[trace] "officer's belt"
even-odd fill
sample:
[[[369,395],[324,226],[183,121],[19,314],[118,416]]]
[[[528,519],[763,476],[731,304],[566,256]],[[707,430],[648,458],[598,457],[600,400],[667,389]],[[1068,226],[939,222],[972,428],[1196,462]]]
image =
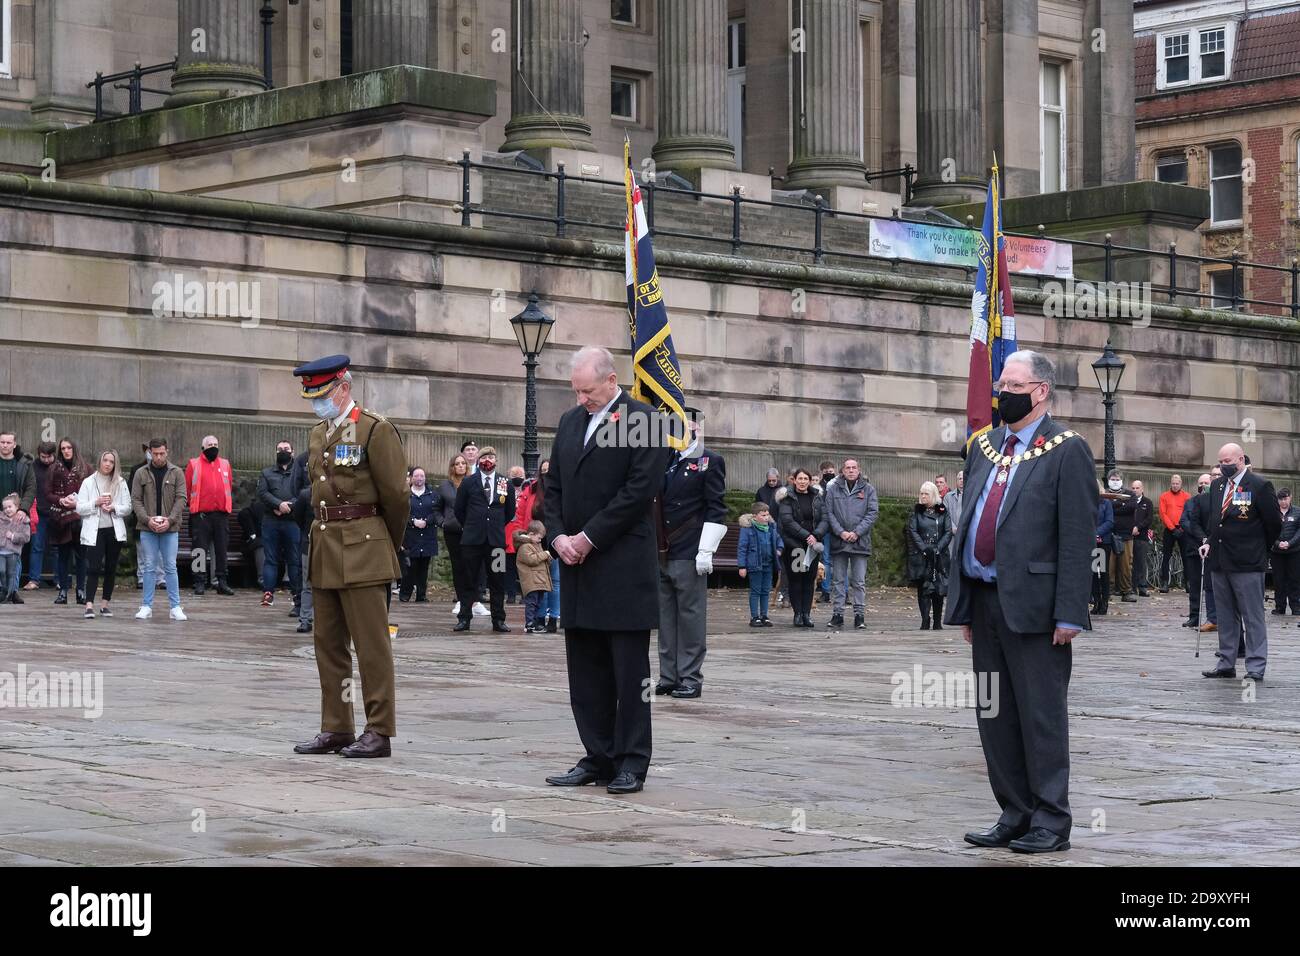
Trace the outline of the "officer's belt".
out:
[[[702,528],[704,522],[702,516],[699,521],[694,521],[687,525],[679,527],[667,534],[665,544],[670,546],[676,543],[688,534],[695,532],[699,532]]]
[[[318,508],[318,518],[324,522],[353,520],[379,515],[379,511],[377,506],[373,504],[352,504],[330,507],[322,503]]]

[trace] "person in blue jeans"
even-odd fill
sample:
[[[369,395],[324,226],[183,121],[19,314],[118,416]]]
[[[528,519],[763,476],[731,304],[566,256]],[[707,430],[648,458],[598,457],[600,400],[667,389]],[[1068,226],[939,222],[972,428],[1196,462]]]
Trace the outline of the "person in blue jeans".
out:
[[[768,615],[768,602],[774,573],[780,558],[780,539],[772,521],[768,505],[760,500],[751,505],[750,514],[740,516],[740,535],[737,553],[737,560],[740,576],[748,579],[750,590],[751,627],[773,627]]]
[[[820,593],[818,600],[822,603],[830,603],[833,585],[833,564],[830,559],[832,543],[832,533],[828,530],[823,539],[823,554],[825,570],[825,574],[818,586]],[[830,485],[838,476],[837,465],[830,461],[823,461],[819,467],[821,475],[821,486],[824,492],[828,491]]]
[[[141,607],[135,616],[137,620],[147,620],[153,616],[152,606],[158,575],[164,576],[170,607],[170,619],[183,622],[188,619],[181,606],[178,575],[176,565],[179,531],[187,501],[187,492],[183,471],[168,461],[168,449],[164,439],[156,438],[150,441],[151,464],[137,472],[131,487],[132,505],[140,532],[140,560],[143,566],[143,586]]]
[[[257,485],[257,497],[265,509],[261,524],[264,555],[262,607],[273,606],[274,596],[283,568],[287,568],[294,609],[292,614],[297,617],[302,586],[301,563],[301,530],[293,509],[298,495],[293,467],[294,455],[291,443],[285,439],[276,444],[276,465],[263,469]]]

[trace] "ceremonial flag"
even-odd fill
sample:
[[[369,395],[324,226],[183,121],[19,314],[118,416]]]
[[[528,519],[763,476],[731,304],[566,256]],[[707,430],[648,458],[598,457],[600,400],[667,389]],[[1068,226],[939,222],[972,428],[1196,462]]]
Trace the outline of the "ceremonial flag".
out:
[[[627,216],[625,230],[625,268],[629,325],[633,356],[633,397],[656,407],[669,418],[671,432],[668,443],[679,451],[687,448],[685,404],[680,367],[673,343],[643,206],[642,195],[631,166],[630,143],[625,140],[625,181],[627,204]]]
[[[977,436],[1001,424],[992,384],[1001,378],[1005,359],[1017,349],[1013,304],[1008,274],[1005,237],[1002,231],[998,169],[995,156],[988,188],[982,232],[978,239],[977,275],[971,308],[970,355],[967,406],[967,449]]]

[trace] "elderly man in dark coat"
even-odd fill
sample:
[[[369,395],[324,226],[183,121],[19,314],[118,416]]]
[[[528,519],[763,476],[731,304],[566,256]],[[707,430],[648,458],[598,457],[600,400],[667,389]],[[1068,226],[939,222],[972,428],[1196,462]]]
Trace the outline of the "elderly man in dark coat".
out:
[[[621,391],[610,352],[589,346],[575,354],[570,379],[578,404],[561,417],[551,451],[544,508],[547,547],[561,560],[561,625],[564,629],[571,705],[586,754],[569,773],[546,778],[554,786],[576,786],[605,781],[610,794],[641,791],[651,757],[650,671],[648,657],[650,631],[659,626],[658,565],[651,504],[662,483],[672,450],[653,441],[618,440],[620,435],[661,435],[658,411]]]

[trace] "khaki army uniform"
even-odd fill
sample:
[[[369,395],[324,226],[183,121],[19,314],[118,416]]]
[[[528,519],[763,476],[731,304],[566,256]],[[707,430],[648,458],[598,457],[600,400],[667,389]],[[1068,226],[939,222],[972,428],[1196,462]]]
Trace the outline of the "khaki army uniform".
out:
[[[394,672],[387,608],[387,593],[392,581],[401,575],[396,551],[401,545],[409,513],[405,455],[396,428],[385,419],[357,405],[337,429],[332,422],[319,422],[310,434],[307,469],[312,489],[312,514],[309,574],[314,600],[314,644],[322,695],[322,732],[354,733],[351,642],[356,650],[366,716],[366,729],[386,737],[395,736]]]

